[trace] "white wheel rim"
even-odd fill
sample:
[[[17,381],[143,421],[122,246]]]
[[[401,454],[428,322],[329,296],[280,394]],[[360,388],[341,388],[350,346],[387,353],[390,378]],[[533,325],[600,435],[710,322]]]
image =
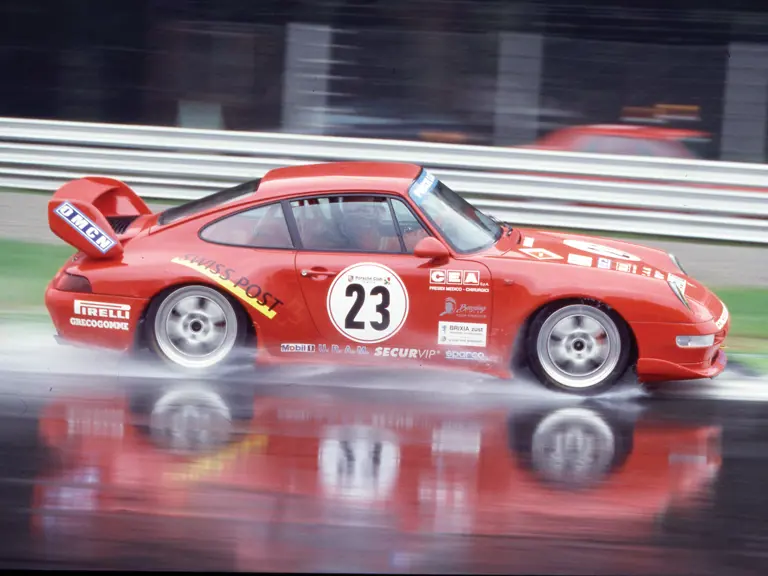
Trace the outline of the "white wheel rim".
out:
[[[201,369],[213,366],[222,361],[234,348],[237,334],[237,318],[231,305],[224,296],[214,290],[204,287],[186,287],[178,290],[166,298],[161,305],[155,318],[154,329],[158,347],[169,360],[178,365],[187,368]]]
[[[536,345],[538,358],[544,371],[557,383],[563,387],[584,389],[601,384],[612,372],[619,362],[622,344],[618,329],[612,319],[602,311],[594,307],[585,305],[570,305],[557,310],[546,319],[539,332]]]

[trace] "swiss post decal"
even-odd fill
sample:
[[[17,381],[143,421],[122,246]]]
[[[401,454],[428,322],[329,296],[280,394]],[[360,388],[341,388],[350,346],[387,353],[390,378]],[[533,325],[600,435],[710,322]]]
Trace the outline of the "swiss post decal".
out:
[[[371,344],[385,341],[397,333],[405,323],[409,310],[409,299],[407,290],[401,278],[391,269],[378,263],[364,262],[349,266],[338,274],[329,288],[327,299],[327,310],[331,321],[336,329],[347,338],[353,341],[366,344]]]

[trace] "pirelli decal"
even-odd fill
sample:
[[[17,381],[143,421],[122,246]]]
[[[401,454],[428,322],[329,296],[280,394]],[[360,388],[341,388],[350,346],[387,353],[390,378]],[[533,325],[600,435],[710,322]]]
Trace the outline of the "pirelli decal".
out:
[[[230,293],[240,298],[250,306],[271,320],[277,315],[277,307],[284,302],[268,292],[264,291],[260,285],[251,281],[248,277],[238,274],[234,268],[230,268],[220,262],[195,255],[186,255],[182,257],[173,257],[172,262],[194,270],[204,275]]]

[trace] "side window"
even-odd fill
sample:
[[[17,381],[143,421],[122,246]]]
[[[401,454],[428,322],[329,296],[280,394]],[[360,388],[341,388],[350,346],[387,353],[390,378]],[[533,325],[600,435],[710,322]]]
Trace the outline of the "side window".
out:
[[[409,208],[402,202],[402,201],[393,199],[392,203],[397,221],[401,231],[407,253],[412,253],[417,243],[425,237],[429,236],[428,232],[416,218]]]
[[[241,246],[268,248],[294,248],[281,205],[277,203],[238,213],[218,221],[204,229],[201,234],[202,239],[209,242]]]
[[[398,253],[402,252],[399,240],[387,199],[383,197],[350,195],[298,200],[291,202],[291,206],[303,247],[310,250],[342,250],[366,252],[381,252]]]

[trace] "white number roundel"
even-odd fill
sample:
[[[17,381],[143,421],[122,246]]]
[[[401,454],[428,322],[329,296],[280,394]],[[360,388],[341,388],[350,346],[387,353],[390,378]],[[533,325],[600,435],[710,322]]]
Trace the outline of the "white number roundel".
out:
[[[407,317],[409,309],[409,300],[407,290],[400,277],[386,266],[376,263],[359,263],[348,267],[337,275],[330,287],[327,298],[327,308],[330,319],[336,329],[347,338],[356,342],[367,344],[382,342],[397,333],[402,327]]]
[[[577,249],[600,256],[610,258],[631,261],[640,261],[640,258],[632,254],[607,246],[584,241],[567,239],[564,240],[564,244],[570,247]]]

